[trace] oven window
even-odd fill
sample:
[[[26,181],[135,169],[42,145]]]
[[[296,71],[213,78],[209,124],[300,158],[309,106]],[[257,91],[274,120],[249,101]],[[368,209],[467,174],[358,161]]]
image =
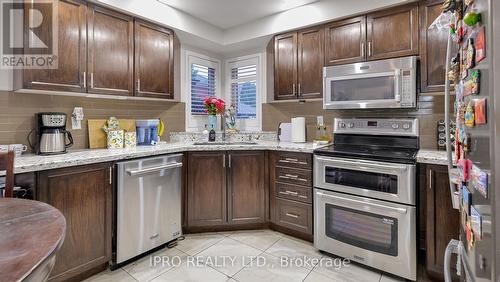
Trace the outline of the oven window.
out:
[[[326,236],[345,243],[354,246],[367,250],[376,252],[392,256],[398,256],[398,219],[385,216],[328,204],[325,204],[325,210],[326,217],[325,224]]]
[[[352,187],[388,193],[397,194],[398,177],[395,175],[380,173],[360,171],[341,168],[337,168],[326,166],[325,169],[325,182],[327,183]]]
[[[352,101],[375,100],[395,100],[395,76],[383,76],[381,77],[365,78],[331,81],[331,101]]]

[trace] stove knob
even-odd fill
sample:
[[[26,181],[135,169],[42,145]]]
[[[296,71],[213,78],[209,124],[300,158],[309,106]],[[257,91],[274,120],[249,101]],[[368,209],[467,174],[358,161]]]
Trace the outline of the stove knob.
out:
[[[404,129],[410,129],[410,123],[404,123],[403,126]]]
[[[349,128],[353,128],[354,127],[354,123],[350,123],[348,124]]]
[[[392,126],[393,129],[398,129],[399,128],[399,124],[395,123],[393,123]]]
[[[342,128],[345,128],[345,123],[343,122],[339,122],[339,126]]]

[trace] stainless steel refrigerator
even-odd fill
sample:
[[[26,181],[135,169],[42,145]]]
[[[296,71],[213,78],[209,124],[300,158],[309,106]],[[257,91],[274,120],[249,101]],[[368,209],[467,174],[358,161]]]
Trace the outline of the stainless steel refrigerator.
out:
[[[445,104],[446,118],[448,163],[450,176],[450,190],[454,207],[460,209],[460,241],[450,241],[445,256],[445,280],[450,281],[451,261],[452,253],[457,256],[457,271],[462,281],[500,281],[500,72],[500,0],[475,0],[463,2],[462,8],[459,1],[444,1],[457,4],[456,9],[462,9],[462,22],[455,21],[461,15],[451,7],[451,24],[447,56],[447,77],[456,83],[452,92],[447,78]],[[450,119],[457,121],[455,152],[451,151],[451,141],[449,127]],[[452,53],[453,44],[459,44],[460,50],[457,54]]]

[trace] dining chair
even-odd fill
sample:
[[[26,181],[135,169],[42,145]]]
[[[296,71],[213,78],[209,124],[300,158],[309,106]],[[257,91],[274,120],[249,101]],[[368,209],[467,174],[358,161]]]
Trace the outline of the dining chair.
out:
[[[14,179],[14,156],[15,156],[13,151],[9,151],[6,153],[0,153],[0,171],[5,171],[5,180],[4,197],[12,197],[13,195]]]

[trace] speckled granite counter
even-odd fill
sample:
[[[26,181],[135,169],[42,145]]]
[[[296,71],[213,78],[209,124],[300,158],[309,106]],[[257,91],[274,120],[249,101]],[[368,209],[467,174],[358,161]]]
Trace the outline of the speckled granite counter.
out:
[[[314,149],[322,146],[317,146],[312,143],[296,143],[272,141],[261,141],[256,144],[220,145],[194,145],[193,142],[179,142],[162,144],[155,146],[144,146],[131,149],[91,149],[72,151],[65,154],[49,156],[41,156],[30,154],[16,158],[14,163],[15,169],[15,173],[21,173],[67,167],[96,163],[138,158],[158,155],[188,151],[232,150],[264,150],[287,151],[312,153]]]
[[[430,150],[424,149],[420,149],[417,155],[417,162],[420,163],[434,164],[441,165],[447,165],[447,160],[446,151]]]

